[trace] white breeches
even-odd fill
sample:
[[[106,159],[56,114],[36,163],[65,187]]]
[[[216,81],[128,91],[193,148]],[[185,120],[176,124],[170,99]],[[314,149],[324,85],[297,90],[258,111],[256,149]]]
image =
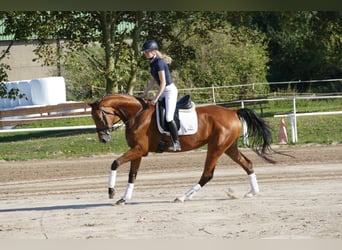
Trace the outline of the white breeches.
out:
[[[165,89],[162,94],[160,98],[161,100],[164,99],[165,99],[166,118],[166,121],[169,122],[173,120],[177,102],[178,94],[178,90],[174,83],[171,84],[165,87]]]

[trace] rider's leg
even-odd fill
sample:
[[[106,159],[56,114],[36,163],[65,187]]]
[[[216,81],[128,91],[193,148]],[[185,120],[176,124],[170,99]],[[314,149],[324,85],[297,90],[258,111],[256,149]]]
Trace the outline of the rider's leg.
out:
[[[171,121],[167,123],[169,127],[171,138],[173,144],[169,149],[174,151],[181,150],[181,148],[180,143],[178,137],[178,131],[177,126],[174,120]]]
[[[167,86],[164,92],[165,101],[166,113],[166,120],[169,127],[171,137],[173,145],[169,149],[174,151],[181,150],[180,144],[178,138],[178,130],[176,124],[174,120],[174,115],[176,108],[178,92],[178,90],[174,84],[172,84]]]

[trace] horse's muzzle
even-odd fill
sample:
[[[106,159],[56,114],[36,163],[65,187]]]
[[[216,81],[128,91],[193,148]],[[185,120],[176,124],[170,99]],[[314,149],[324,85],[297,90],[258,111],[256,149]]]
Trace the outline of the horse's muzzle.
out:
[[[108,143],[110,140],[110,134],[99,134],[99,141],[102,143]]]

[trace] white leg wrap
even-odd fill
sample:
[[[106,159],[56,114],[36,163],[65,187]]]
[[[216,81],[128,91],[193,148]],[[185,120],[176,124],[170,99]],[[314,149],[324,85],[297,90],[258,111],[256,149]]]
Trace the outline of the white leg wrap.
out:
[[[133,192],[134,188],[134,184],[132,183],[128,183],[126,187],[126,189],[123,197],[121,198],[126,201],[126,200],[130,200],[132,197]]]
[[[251,188],[251,193],[254,194],[259,193],[259,188],[255,173],[248,175],[249,180]]]
[[[112,169],[109,174],[108,187],[110,188],[114,188],[116,181],[116,177],[117,171],[115,170],[113,171]]]
[[[184,194],[185,198],[185,199],[189,199],[190,200],[194,194],[200,190],[201,188],[200,184],[197,184],[195,185],[189,190]]]

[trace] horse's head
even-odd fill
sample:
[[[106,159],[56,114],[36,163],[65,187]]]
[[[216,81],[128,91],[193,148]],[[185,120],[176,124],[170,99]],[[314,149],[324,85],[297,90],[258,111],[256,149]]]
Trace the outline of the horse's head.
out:
[[[91,107],[92,109],[91,114],[96,126],[96,130],[98,134],[99,140],[100,142],[105,143],[109,142],[110,140],[110,133],[113,129],[113,125],[118,119],[116,116],[115,111],[110,107],[104,107],[100,105],[100,101],[96,101],[92,103],[88,103]]]
[[[127,125],[134,121],[135,118],[143,111],[148,108],[147,104],[142,100],[133,96],[120,94],[112,94],[104,97],[92,103],[87,104],[92,107],[92,117],[95,123],[97,132],[99,137],[99,140],[104,143],[109,142],[110,138],[110,133],[113,129],[113,124],[118,123],[120,120]]]

